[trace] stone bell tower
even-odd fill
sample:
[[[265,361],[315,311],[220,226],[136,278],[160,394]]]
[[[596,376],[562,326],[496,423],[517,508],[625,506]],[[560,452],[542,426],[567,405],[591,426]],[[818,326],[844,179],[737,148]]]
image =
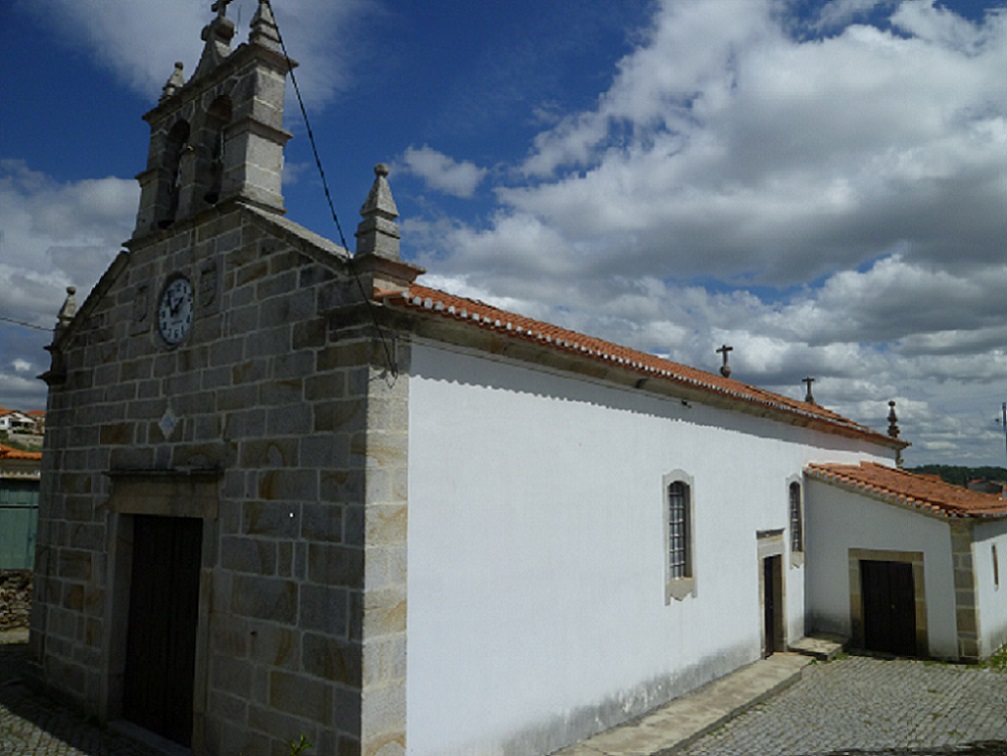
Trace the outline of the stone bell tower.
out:
[[[225,14],[230,0],[216,0],[211,8],[218,14],[201,32],[206,45],[193,75],[186,82],[180,61],[165,85],[158,105],[144,116],[152,131],[146,170],[136,176],[142,189],[134,237],[160,230],[218,204],[235,198],[281,215],[284,211],[281,184],[284,145],[292,135],[283,129],[282,122],[286,74],[296,64],[281,53],[276,23],[268,2],[261,0],[252,20],[248,42],[230,49],[236,26]]]

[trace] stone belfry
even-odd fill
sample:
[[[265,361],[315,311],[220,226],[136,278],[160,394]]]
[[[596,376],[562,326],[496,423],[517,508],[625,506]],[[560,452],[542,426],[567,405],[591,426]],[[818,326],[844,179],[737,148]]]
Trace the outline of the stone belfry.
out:
[[[284,213],[281,183],[284,144],[292,135],[283,129],[282,121],[286,74],[297,64],[282,55],[275,19],[267,1],[261,0],[250,25],[248,42],[231,51],[236,26],[225,14],[230,0],[216,0],[211,8],[217,15],[201,32],[206,45],[193,75],[186,82],[180,61],[165,85],[158,105],[144,116],[152,131],[146,170],[137,176],[142,190],[134,237],[162,229],[227,200],[239,199],[271,212]]]

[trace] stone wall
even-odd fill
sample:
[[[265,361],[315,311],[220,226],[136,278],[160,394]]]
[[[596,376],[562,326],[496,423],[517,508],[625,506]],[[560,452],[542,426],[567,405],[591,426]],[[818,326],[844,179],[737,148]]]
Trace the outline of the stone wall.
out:
[[[0,631],[28,627],[31,601],[31,587],[32,579],[30,570],[0,570]]]
[[[969,521],[952,521],[950,528],[955,592],[955,614],[957,630],[959,660],[973,662],[980,658],[980,640],[981,632],[977,591],[972,549],[973,540],[973,523]]]
[[[406,378],[392,376],[342,251],[286,221],[240,205],[227,204],[139,241],[111,268],[57,345],[50,398],[32,645],[43,679],[106,719],[119,714],[129,592],[130,518],[138,513],[204,517],[199,629],[197,633],[194,751],[215,754],[269,754],[303,732],[322,754],[395,753],[404,750]],[[156,334],[155,307],[167,279],[185,274],[197,290],[192,334],[174,349]],[[195,471],[203,476],[192,497],[177,495]]]

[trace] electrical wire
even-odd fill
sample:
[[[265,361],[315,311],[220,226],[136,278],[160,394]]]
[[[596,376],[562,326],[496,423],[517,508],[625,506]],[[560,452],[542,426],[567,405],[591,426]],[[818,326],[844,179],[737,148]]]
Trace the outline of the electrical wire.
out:
[[[287,50],[271,0],[264,0],[272,15],[282,53],[287,63],[290,77],[302,117],[329,210],[337,231],[341,246],[349,252],[349,247],[346,242],[335,208],[314,135],[290,57]],[[375,312],[371,294],[366,291],[351,258],[348,266],[356,282],[382,345],[388,368],[393,380],[398,377],[398,369],[383,329],[379,323]]]
[[[36,325],[26,322],[10,318],[4,316],[0,316],[0,321],[32,329],[49,332],[53,329],[51,328]]]

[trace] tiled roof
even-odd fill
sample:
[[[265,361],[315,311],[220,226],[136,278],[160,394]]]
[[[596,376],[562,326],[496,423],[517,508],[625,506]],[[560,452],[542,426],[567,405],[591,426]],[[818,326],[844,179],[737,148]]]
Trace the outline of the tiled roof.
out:
[[[743,383],[667,360],[659,357],[500,309],[479,301],[461,297],[413,283],[406,291],[376,292],[375,298],[391,306],[464,323],[472,327],[492,331],[513,339],[539,343],[561,352],[571,353],[638,372],[646,376],[667,381],[742,404],[751,405],[801,418],[826,430],[841,431],[846,435],[869,436],[875,441],[896,448],[904,448],[908,443],[881,434],[818,405],[796,400]]]
[[[951,517],[1007,517],[1007,500],[1001,495],[975,492],[925,475],[917,474],[871,462],[863,462],[858,465],[828,464],[810,464],[805,471],[810,477],[878,498],[884,501]]]
[[[43,453],[39,452],[24,451],[10,447],[0,443],[0,459],[17,460],[27,460],[40,461]]]

